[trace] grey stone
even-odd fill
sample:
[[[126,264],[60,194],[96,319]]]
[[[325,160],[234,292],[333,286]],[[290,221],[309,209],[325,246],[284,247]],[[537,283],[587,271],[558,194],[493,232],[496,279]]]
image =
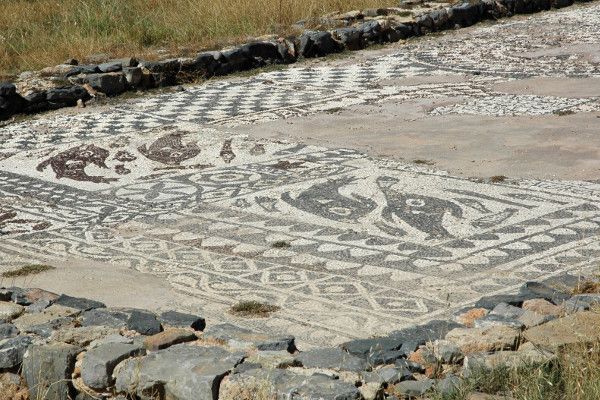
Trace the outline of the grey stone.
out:
[[[206,323],[204,318],[200,316],[173,311],[167,311],[160,314],[158,318],[162,325],[166,325],[170,327],[175,327],[179,328],[190,327],[197,331],[202,331],[206,328]]]
[[[532,346],[532,348],[522,351],[505,351],[493,353],[474,353],[465,357],[463,368],[463,376],[468,377],[474,372],[479,371],[488,371],[501,368],[517,369],[521,367],[541,365],[547,363],[553,359],[554,355],[550,352],[536,349]]]
[[[0,323],[0,339],[5,339],[17,336],[19,332],[18,328],[14,325],[10,323]]]
[[[444,340],[436,340],[433,344],[433,353],[435,358],[443,363],[451,364],[455,364],[459,363],[464,359],[464,355],[457,344]]]
[[[123,68],[122,62],[110,61],[109,62],[103,63],[98,65],[98,68],[102,73],[117,72],[121,71]]]
[[[26,307],[26,312],[30,313],[34,313],[41,312],[52,304],[51,300],[45,299],[41,299],[31,304]]]
[[[409,369],[402,367],[387,366],[382,368],[377,369],[371,372],[366,372],[362,374],[363,380],[366,382],[377,382],[383,385],[391,384],[395,384],[401,381],[409,380],[413,379],[413,375]]]
[[[122,308],[98,308],[83,313],[80,319],[83,326],[104,326],[116,328],[125,328],[136,331],[144,335],[152,335],[160,332],[162,328],[155,315],[148,311],[138,309]]]
[[[409,360],[403,359],[398,359],[400,360],[396,360],[395,365],[398,367],[403,368],[407,368],[410,372],[417,373],[421,373],[421,374],[425,373],[425,367],[418,363]]]
[[[118,333],[114,333],[103,337],[97,338],[99,339],[94,340],[89,344],[89,348],[95,348],[105,344],[112,343],[130,344],[134,344],[134,339],[132,338],[123,336]]]
[[[291,336],[275,337],[254,332],[250,330],[226,323],[207,327],[204,332],[203,337],[210,338],[225,342],[229,347],[237,349],[246,349],[255,348],[259,350],[270,351],[274,351],[285,350],[292,353],[296,350],[295,342],[295,338]]]
[[[75,67],[69,69],[64,75],[66,78],[82,74],[87,75],[85,74],[89,74],[100,73],[101,72],[98,67],[97,65],[80,65],[76,66],[73,66]]]
[[[428,391],[434,387],[435,381],[427,378],[423,380],[417,381],[402,381],[395,385],[396,391],[406,396],[412,397],[413,396],[420,396],[424,394]]]
[[[261,388],[261,394],[266,398],[309,400],[357,400],[362,398],[359,390],[352,384],[320,374],[309,376],[297,375],[287,370],[276,370],[255,369],[239,374],[232,375],[222,386],[222,394],[218,399],[223,400],[235,400],[237,393],[251,391]]]
[[[589,344],[597,342],[600,338],[600,331],[597,326],[600,326],[600,314],[588,311],[583,311],[561,318],[556,319],[547,323],[528,329],[524,333],[525,339],[540,348],[555,352],[566,346]]]
[[[84,354],[81,367],[81,376],[84,383],[88,386],[94,389],[105,389],[113,384],[112,372],[116,365],[125,359],[146,353],[142,346],[132,344],[116,343],[106,343],[88,351]]]
[[[62,327],[51,334],[50,341],[62,342],[82,346],[86,346],[98,339],[110,336],[114,334],[118,334],[119,329],[102,326],[93,326],[75,327],[70,326],[66,327]]]
[[[390,364],[401,358],[405,357],[405,352],[401,350],[384,350],[380,351],[376,351],[368,354],[367,358],[368,364],[375,366],[385,364]]]
[[[485,308],[491,310],[495,308],[499,303],[506,303],[516,307],[520,307],[524,301],[529,300],[540,297],[536,294],[531,292],[523,292],[516,294],[499,295],[487,296],[482,298],[475,303],[475,308]]]
[[[127,90],[127,81],[124,74],[121,72],[112,72],[108,73],[87,74],[83,79],[83,82],[88,83],[92,88],[105,94],[108,96],[112,96],[120,94]]]
[[[560,304],[571,297],[570,292],[571,294],[579,282],[579,278],[572,275],[564,274],[544,282],[526,282],[519,290],[522,295],[545,299],[555,304]]]
[[[40,324],[28,326],[26,329],[23,329],[25,332],[34,334],[43,338],[49,338],[54,332],[62,327],[70,325],[74,320],[73,318],[69,317],[60,317]]]
[[[23,313],[25,309],[23,306],[9,302],[0,302],[0,321],[9,322]]]
[[[494,314],[514,319],[518,319],[524,312],[523,308],[516,307],[503,302],[495,306],[492,310],[490,314]]]
[[[506,319],[505,325],[509,325],[517,327],[516,321],[520,322],[526,328],[527,328],[539,325],[554,319],[553,316],[544,315],[531,311],[509,305],[505,303],[500,303],[495,307],[487,317],[483,317],[480,323],[475,322],[475,327],[483,327],[482,323],[489,322],[493,317],[495,315],[502,317]],[[498,323],[502,323],[499,319]]]
[[[66,325],[73,321],[72,317],[78,314],[79,310],[59,305],[53,304],[42,311],[38,313],[24,314],[17,319],[13,320],[13,324],[22,332],[35,332],[39,330],[43,331],[49,326],[54,326],[55,328]]]
[[[303,352],[296,356],[296,361],[300,363],[306,368],[322,368],[343,371],[352,371],[356,372],[363,371],[369,368],[369,365],[363,358],[357,357],[338,348],[319,348]]]
[[[18,336],[16,337],[0,340],[0,369],[11,369],[17,367],[21,364],[23,356],[28,347],[32,344],[32,339],[28,336]]]
[[[364,358],[366,359],[370,354],[374,354],[380,352],[385,352],[399,350],[402,346],[403,342],[402,338],[384,337],[379,338],[365,339],[360,339],[354,340],[341,344],[341,348],[353,355]]]
[[[455,328],[446,335],[446,340],[456,343],[465,355],[470,353],[488,351],[513,350],[520,339],[520,330],[507,326],[502,325],[498,326],[492,326],[485,328]]]
[[[518,329],[523,329],[525,326],[525,324],[519,320],[501,315],[493,314],[489,314],[478,319],[473,322],[473,327],[478,328],[485,328],[493,326],[501,326],[499,325],[507,326]]]
[[[118,392],[122,393],[135,394],[143,399],[149,399],[152,393],[164,393],[165,397],[183,400],[212,400],[217,398],[221,379],[243,360],[244,356],[240,353],[231,353],[219,347],[203,347],[180,344],[150,354],[144,357],[126,360],[115,369],[116,382],[115,387]]]
[[[62,294],[53,303],[61,305],[68,307],[75,308],[83,311],[87,311],[93,309],[100,308],[104,308],[107,306],[103,303],[98,301],[82,298],[74,297]]]
[[[564,303],[565,312],[570,313],[589,310],[592,306],[596,305],[600,305],[600,294],[579,294],[573,296],[568,300]]]
[[[461,378],[455,375],[447,375],[446,377],[435,382],[435,388],[438,393],[445,397],[449,397],[455,395],[458,391],[460,387],[461,383]]]
[[[407,356],[419,346],[431,341],[444,338],[447,333],[453,329],[463,327],[463,325],[452,321],[434,320],[425,324],[406,328],[390,333],[390,337],[398,339],[402,341],[402,347],[400,348]]]
[[[23,358],[23,374],[29,388],[31,397],[37,399],[42,397],[48,400],[67,400],[73,398],[73,388],[70,382],[76,359],[79,348],[72,345],[61,343],[50,343],[52,344],[33,345],[28,349]]]

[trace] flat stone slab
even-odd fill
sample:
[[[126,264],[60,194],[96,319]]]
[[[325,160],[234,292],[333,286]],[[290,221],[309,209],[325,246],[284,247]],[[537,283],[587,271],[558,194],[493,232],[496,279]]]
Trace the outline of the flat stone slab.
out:
[[[572,315],[554,320],[542,325],[529,329],[524,332],[524,338],[528,341],[539,347],[553,351],[572,345],[583,345],[597,342],[600,338],[600,314],[593,312],[580,312]]]
[[[539,297],[558,302],[562,295],[536,289],[513,295],[524,282],[540,280],[566,272],[592,271],[600,261],[600,191],[596,125],[600,104],[596,92],[600,70],[596,61],[600,6],[593,3],[496,24],[475,26],[467,30],[355,54],[360,58],[301,64],[244,78],[215,80],[177,92],[154,93],[101,107],[65,110],[11,123],[0,128],[0,214],[2,218],[0,256],[9,271],[36,258],[52,260],[56,274],[69,272],[61,260],[69,259],[72,265],[98,265],[97,273],[121,270],[153,275],[183,297],[184,303],[208,321],[223,321],[277,339],[285,332],[308,344],[334,344],[387,335],[408,325],[451,314],[490,295],[480,306],[491,309],[501,300],[515,306]],[[244,318],[228,313],[229,307],[246,299],[282,307],[268,318]],[[86,313],[83,324],[98,324],[87,317],[105,315],[104,322],[118,329],[132,327],[129,321],[102,312],[93,304],[53,298]],[[160,317],[155,317],[135,329],[149,335],[159,332]],[[140,288],[132,297],[152,303],[153,294]],[[452,174],[441,170],[441,165],[452,167]],[[202,322],[189,320],[199,331]],[[511,173],[528,179],[510,179]],[[76,295],[96,299],[93,293]]]
[[[23,358],[23,373],[31,394],[33,398],[46,398],[54,400],[68,400],[72,398],[73,390],[70,380],[74,369],[77,354],[80,350],[79,347],[63,343],[51,343],[53,344],[33,345],[28,349]]]
[[[144,339],[144,346],[149,350],[159,350],[177,344],[196,340],[197,336],[189,330],[183,329],[169,329]]]
[[[105,343],[88,351],[84,354],[81,366],[81,376],[84,383],[91,388],[101,390],[106,388],[113,384],[114,380],[112,374],[115,367],[122,361],[130,357],[141,355],[145,353],[144,349],[139,345],[123,343]]]
[[[115,371],[116,381],[115,387],[117,391],[131,394],[142,394],[151,392],[155,390],[166,393],[166,396],[183,400],[213,400],[218,392],[221,379],[243,360],[244,356],[240,353],[231,353],[219,347],[205,347],[182,344],[154,352],[144,357],[127,360],[120,364]]]

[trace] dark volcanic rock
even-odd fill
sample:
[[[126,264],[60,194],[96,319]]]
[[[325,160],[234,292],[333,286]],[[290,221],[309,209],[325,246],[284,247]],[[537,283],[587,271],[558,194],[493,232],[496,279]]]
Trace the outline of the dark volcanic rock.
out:
[[[46,100],[49,104],[51,108],[56,108],[68,106],[75,106],[80,99],[85,101],[89,99],[90,97],[89,93],[83,87],[79,86],[71,86],[69,87],[55,88],[47,90],[46,95]]]
[[[334,40],[330,32],[312,31],[306,31],[300,36],[299,40],[298,53],[306,58],[326,56],[325,55],[341,51],[343,48],[341,44]]]
[[[473,25],[483,19],[485,8],[482,2],[469,2],[467,3],[461,3],[450,8],[450,12],[451,18],[453,23],[465,27]]]
[[[190,327],[197,331],[202,331],[206,327],[206,323],[203,317],[191,314],[182,313],[174,311],[167,311],[162,313],[159,317],[159,321],[164,325],[172,327]]]
[[[62,294],[54,301],[54,305],[55,304],[78,309],[83,311],[87,311],[92,309],[101,308],[105,308],[106,306],[104,303],[97,301],[84,298],[79,298],[66,295]]]
[[[22,97],[16,93],[16,88],[14,84],[8,83],[0,83],[0,120],[4,120],[15,114],[20,113],[24,111],[27,105],[27,100]]]
[[[108,73],[90,74],[83,77],[83,82],[87,83],[95,89],[109,96],[114,96],[122,93],[127,90],[127,81],[124,74],[121,72],[110,72]]]
[[[352,50],[358,50],[364,48],[365,44],[363,39],[361,30],[354,27],[346,27],[337,29],[332,32],[334,37],[347,49]]]
[[[128,329],[136,331],[144,335],[152,335],[161,331],[161,326],[154,314],[148,311],[136,309],[122,308],[99,308],[84,312],[81,317],[81,322],[83,326],[104,326],[116,328],[120,328],[124,327]]]
[[[232,324],[225,323],[212,326],[205,329],[203,337],[213,339],[227,343],[230,347],[243,349],[254,348],[263,351],[286,351],[293,353],[296,349],[294,336],[283,336],[279,337],[256,333],[250,330],[236,326]]]
[[[301,353],[294,359],[306,368],[320,368],[337,370],[342,371],[352,371],[357,372],[365,370],[369,368],[369,366],[365,359],[352,355],[341,349],[337,348],[320,348]]]

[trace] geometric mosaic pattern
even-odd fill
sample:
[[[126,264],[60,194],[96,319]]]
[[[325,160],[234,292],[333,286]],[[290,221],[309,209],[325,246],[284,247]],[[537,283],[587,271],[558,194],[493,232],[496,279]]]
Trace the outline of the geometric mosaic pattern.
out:
[[[301,341],[320,343],[381,334],[408,324],[434,318],[491,293],[503,293],[524,282],[568,271],[586,271],[600,263],[600,183],[522,180],[492,184],[452,176],[444,172],[366,156],[358,151],[252,139],[227,132],[227,127],[394,99],[453,98],[457,101],[428,111],[432,114],[531,115],[598,110],[598,97],[576,98],[502,94],[491,89],[493,84],[527,76],[599,76],[599,64],[588,57],[567,57],[543,51],[551,44],[591,43],[598,34],[600,6],[590,5],[538,15],[530,19],[471,29],[472,41],[459,41],[451,35],[408,43],[399,52],[351,65],[296,66],[246,79],[210,82],[183,92],[154,95],[125,102],[105,111],[89,109],[76,115],[51,114],[6,126],[0,132],[0,258],[6,268],[40,259],[78,258],[118,264],[161,277],[205,308],[207,315],[226,320],[225,307],[241,299],[255,299],[280,305],[283,311],[266,320],[233,320],[255,329],[296,334]],[[459,74],[476,72],[468,80],[452,83],[403,86],[392,82],[403,77]],[[556,37],[536,36],[536,25],[556,25]]]

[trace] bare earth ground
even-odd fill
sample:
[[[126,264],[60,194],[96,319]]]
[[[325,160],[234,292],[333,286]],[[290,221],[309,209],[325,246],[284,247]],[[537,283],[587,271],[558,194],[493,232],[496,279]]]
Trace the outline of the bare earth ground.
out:
[[[14,282],[102,300],[110,305],[200,310],[212,321],[226,321],[264,331],[295,334],[301,344],[337,343],[350,338],[371,336],[447,314],[485,295],[512,290],[526,280],[539,279],[566,271],[586,273],[600,264],[600,52],[598,45],[600,5],[590,4],[468,29],[360,53],[335,60],[318,60],[250,77],[214,81],[179,92],[156,94],[99,107],[62,111],[0,128],[0,220],[4,221],[0,251],[1,269],[8,270],[31,262],[53,264],[57,270]],[[283,308],[268,319],[245,319],[232,316],[225,311],[238,300],[256,300],[276,304]],[[490,183],[490,176],[508,176]]]

